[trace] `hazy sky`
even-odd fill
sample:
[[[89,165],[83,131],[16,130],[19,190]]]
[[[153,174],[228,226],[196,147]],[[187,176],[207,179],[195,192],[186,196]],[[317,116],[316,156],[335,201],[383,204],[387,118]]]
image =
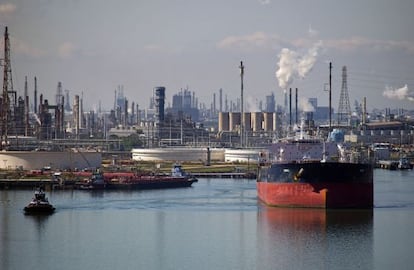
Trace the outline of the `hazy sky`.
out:
[[[278,104],[282,104],[283,88],[299,88],[301,97],[318,97],[320,105],[327,105],[329,95],[323,89],[329,78],[329,62],[332,61],[333,105],[337,110],[342,83],[342,66],[348,66],[348,88],[351,108],[356,100],[361,101],[365,95],[368,100],[368,108],[397,108],[414,109],[414,0],[368,0],[362,1],[300,0],[211,0],[205,1],[163,0],[0,0],[0,25],[3,36],[5,25],[9,28],[14,89],[23,95],[25,75],[29,80],[29,95],[33,96],[33,77],[38,76],[38,91],[54,103],[58,81],[62,81],[63,89],[69,90],[73,102],[73,95],[83,93],[85,105],[93,110],[101,100],[103,108],[113,108],[114,92],[118,85],[123,85],[125,95],[130,102],[136,102],[143,108],[148,106],[154,86],[166,86],[167,103],[171,103],[171,96],[186,87],[195,92],[200,101],[210,106],[213,94],[222,88],[225,95],[234,100],[240,96],[240,76],[238,67],[242,59],[245,66],[244,81],[246,108],[253,110],[258,99],[264,100],[266,95],[274,93]],[[3,37],[0,46],[3,52]]]

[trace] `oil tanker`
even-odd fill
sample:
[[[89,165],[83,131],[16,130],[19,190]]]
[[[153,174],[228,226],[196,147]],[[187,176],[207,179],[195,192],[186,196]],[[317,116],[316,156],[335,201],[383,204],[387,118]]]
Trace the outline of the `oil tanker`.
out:
[[[373,208],[373,167],[371,163],[355,162],[348,159],[343,148],[332,142],[326,142],[318,138],[306,138],[302,134],[275,143],[269,149],[269,156],[260,160],[259,165],[257,183],[257,190],[259,199],[269,206],[290,207],[333,208]]]

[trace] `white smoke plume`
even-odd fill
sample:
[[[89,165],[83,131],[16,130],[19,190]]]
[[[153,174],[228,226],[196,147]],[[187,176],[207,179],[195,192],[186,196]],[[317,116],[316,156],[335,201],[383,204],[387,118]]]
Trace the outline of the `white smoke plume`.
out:
[[[296,77],[303,79],[312,69],[317,59],[318,54],[322,44],[321,40],[310,48],[306,54],[302,56],[298,53],[294,51],[287,48],[282,49],[279,55],[279,62],[278,64],[279,68],[275,73],[278,80],[279,85],[282,89],[286,89],[293,81]]]
[[[258,112],[260,111],[257,98],[256,98],[252,96],[247,96],[245,103],[246,103],[246,111],[254,112]]]
[[[310,103],[308,98],[306,98],[302,97],[304,98],[299,98],[299,103],[298,105],[300,110],[302,110],[304,112],[314,112],[315,110],[315,109],[311,103]]]
[[[407,99],[414,102],[414,91],[410,91],[408,88],[407,84],[403,87],[398,89],[394,89],[390,87],[386,87],[386,89],[383,93],[383,96],[392,99],[403,100]]]

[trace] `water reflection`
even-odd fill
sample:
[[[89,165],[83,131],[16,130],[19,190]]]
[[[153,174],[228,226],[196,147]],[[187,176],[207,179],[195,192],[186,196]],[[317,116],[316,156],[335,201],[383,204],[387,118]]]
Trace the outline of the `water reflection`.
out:
[[[39,242],[39,244],[47,231],[47,224],[49,219],[52,214],[29,214],[25,213],[24,215],[25,219],[25,227],[31,231],[34,238],[35,236]]]
[[[373,264],[373,210],[335,210],[313,209],[294,209],[261,207],[258,212],[258,265],[262,262],[269,263],[273,266],[263,265],[263,269],[270,269],[276,267],[282,269],[337,269],[349,264],[362,269],[371,269]]]

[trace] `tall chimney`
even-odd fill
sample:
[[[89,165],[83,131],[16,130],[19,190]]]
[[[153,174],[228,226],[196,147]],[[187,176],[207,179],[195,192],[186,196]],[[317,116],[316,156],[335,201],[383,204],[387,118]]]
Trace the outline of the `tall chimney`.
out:
[[[295,118],[296,122],[295,122],[297,126],[298,122],[298,88],[296,88],[295,103],[295,111],[296,109],[295,114],[297,115],[295,115],[296,117]]]
[[[289,128],[291,128],[292,124],[292,88],[290,88],[289,91]]]
[[[363,100],[363,109],[362,122],[365,126],[366,122],[366,97],[364,97]]]
[[[24,102],[25,100],[24,109],[25,111],[24,114],[25,134],[25,136],[28,136],[29,130],[29,104],[28,87],[27,76],[25,77],[24,94]]]
[[[35,115],[37,112],[37,108],[38,110],[37,105],[37,79],[38,78],[34,77],[34,111]]]
[[[73,118],[74,122],[75,132],[76,139],[79,139],[80,123],[80,106],[79,95],[75,95],[75,97],[73,107]]]

